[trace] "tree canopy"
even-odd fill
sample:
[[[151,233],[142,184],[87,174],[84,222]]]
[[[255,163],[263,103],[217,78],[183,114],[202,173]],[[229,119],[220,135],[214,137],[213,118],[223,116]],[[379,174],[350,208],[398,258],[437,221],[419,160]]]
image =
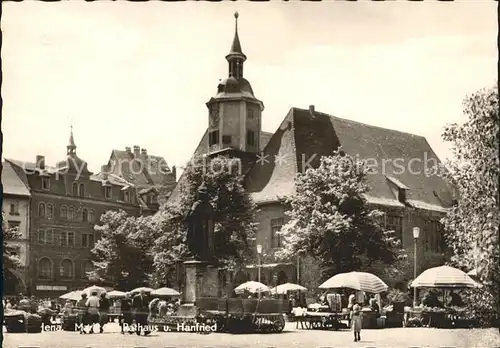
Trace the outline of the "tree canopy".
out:
[[[454,254],[452,260],[455,265],[469,269],[476,269],[481,282],[490,286],[497,303],[496,308],[500,309],[498,288],[500,283],[499,270],[500,257],[498,230],[500,221],[499,198],[498,184],[500,171],[499,154],[499,109],[498,86],[481,90],[465,98],[463,105],[463,109],[466,120],[461,124],[452,124],[447,127],[443,135],[443,139],[452,143],[453,159],[446,164],[447,171],[442,174],[457,189],[458,195],[457,203],[443,220],[444,225],[447,232],[446,237],[448,243],[453,249]]]
[[[8,241],[14,241],[21,237],[18,227],[12,228],[9,227],[2,210],[2,214],[3,252],[3,275],[5,284],[10,283],[17,283],[17,278],[15,272],[21,265],[20,261],[16,253],[16,248]]]
[[[323,264],[324,277],[338,273],[365,269],[377,261],[390,264],[397,260],[400,241],[395,237],[393,232],[386,231],[377,223],[377,219],[382,213],[367,206],[363,194],[370,190],[365,181],[367,169],[364,163],[338,150],[331,156],[321,158],[319,167],[298,174],[296,178],[296,192],[288,201],[292,209],[287,213],[291,220],[281,230],[284,243],[283,249],[278,252],[279,256],[285,258],[301,253],[310,255]]]

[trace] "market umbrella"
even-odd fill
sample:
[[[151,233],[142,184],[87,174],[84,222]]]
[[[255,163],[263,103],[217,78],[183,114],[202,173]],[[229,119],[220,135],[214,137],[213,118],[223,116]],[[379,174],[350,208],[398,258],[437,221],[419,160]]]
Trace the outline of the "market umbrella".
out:
[[[266,292],[270,291],[269,287],[259,282],[253,281],[249,281],[239,285],[239,286],[233,290],[237,293],[243,293],[244,291],[248,291],[252,293]]]
[[[81,294],[84,292],[80,290],[75,290],[62,295],[59,297],[60,299],[73,300],[77,301],[81,299]]]
[[[142,289],[145,293],[150,293],[154,291],[154,289],[147,287],[139,287],[137,288],[132,290],[131,292],[132,294],[136,293],[140,293]]]
[[[93,292],[97,292],[97,296],[99,296],[102,294],[100,293],[106,292],[106,289],[102,287],[96,286],[95,285],[90,287],[89,287],[83,290],[83,292],[85,292],[90,297]]]
[[[179,292],[173,289],[166,287],[162,287],[151,292],[151,295],[160,297],[179,296],[180,294]]]
[[[114,290],[109,292],[108,291],[107,295],[109,299],[120,299],[125,297],[126,295],[126,293],[121,291]]]
[[[473,288],[480,286],[473,279],[464,272],[458,269],[448,266],[440,266],[428,269],[422,273],[411,283],[411,287],[451,288]]]
[[[287,294],[288,291],[307,291],[307,288],[304,287],[297,284],[290,283],[286,283],[276,286],[277,287],[271,289],[272,294],[273,293],[280,294]]]
[[[319,286],[320,289],[325,289],[348,288],[352,289],[376,294],[387,290],[388,286],[379,278],[371,273],[361,272],[350,272],[348,273],[341,273],[334,276],[329,279]]]

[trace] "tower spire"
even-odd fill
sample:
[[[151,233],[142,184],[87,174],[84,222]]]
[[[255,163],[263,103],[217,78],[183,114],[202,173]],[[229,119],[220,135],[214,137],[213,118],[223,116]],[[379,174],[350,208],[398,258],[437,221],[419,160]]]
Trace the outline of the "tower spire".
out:
[[[74,140],[73,131],[73,127],[71,123],[70,129],[70,133],[69,142],[67,146],[67,153],[68,155],[72,154],[76,154],[76,147],[77,147]]]
[[[243,78],[243,64],[246,58],[242,51],[238,33],[238,21],[239,15],[236,11],[234,15],[235,19],[235,31],[233,40],[230,51],[226,58],[229,64],[229,77],[234,77],[238,79]]]

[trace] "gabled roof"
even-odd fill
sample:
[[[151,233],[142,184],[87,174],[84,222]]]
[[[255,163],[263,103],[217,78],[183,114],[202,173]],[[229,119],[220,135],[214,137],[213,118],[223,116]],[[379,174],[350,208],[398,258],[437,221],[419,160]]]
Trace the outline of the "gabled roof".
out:
[[[137,158],[139,161],[133,160],[135,159],[134,154],[123,150],[118,150],[114,149],[110,157],[110,161],[114,158],[118,163],[122,163],[121,170],[121,177],[131,184],[141,188],[152,186],[159,186],[172,184],[175,180],[172,175],[167,163],[163,157],[151,155],[141,155]],[[141,163],[143,163],[142,170],[141,169]],[[119,175],[119,170],[115,174]]]
[[[372,188],[366,196],[368,203],[397,206],[404,206],[398,200],[386,175],[396,180],[401,185],[408,187],[406,198],[413,206],[431,210],[442,209],[451,205],[452,199],[452,190],[443,179],[436,175],[430,175],[425,172],[424,164],[426,160],[439,164],[439,160],[425,138],[421,136],[373,126],[332,116],[327,114],[304,109],[292,108],[276,132],[272,137],[264,151],[271,161],[263,165],[256,163],[247,175],[246,186],[257,203],[272,202],[294,193],[294,175],[307,169],[307,165],[316,166],[321,156],[330,154],[340,146],[344,152],[356,158],[368,160],[370,167],[375,169],[375,173],[367,175],[367,183]],[[273,157],[284,153],[287,159],[280,164],[275,162]],[[401,172],[398,166],[402,164],[407,169]]]
[[[27,183],[26,178],[20,177],[26,174],[23,171],[15,170],[11,162],[7,160],[2,163],[2,175],[1,179],[3,187],[3,195],[9,195],[24,196],[28,197],[31,196],[30,191],[28,187],[25,183]]]
[[[204,154],[209,153],[208,142],[208,128],[203,135],[191,158],[189,163],[193,163],[196,158],[198,158]],[[184,171],[178,181],[176,185],[172,191],[169,197],[168,202],[175,202],[179,198],[180,192],[184,178]],[[260,140],[261,148],[264,149],[273,135],[272,133],[261,131]]]

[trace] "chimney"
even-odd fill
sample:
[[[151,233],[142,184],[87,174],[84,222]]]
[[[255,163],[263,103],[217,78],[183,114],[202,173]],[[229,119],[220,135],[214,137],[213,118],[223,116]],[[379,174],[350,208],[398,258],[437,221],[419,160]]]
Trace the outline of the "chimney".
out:
[[[132,147],[125,147],[125,151],[130,154],[132,153],[131,148]]]
[[[36,162],[35,164],[37,169],[45,169],[45,157],[41,155],[37,155],[36,158]]]
[[[109,175],[108,171],[109,169],[107,165],[102,165],[101,168],[101,173],[103,177],[104,180],[107,180],[108,178],[108,173]]]
[[[176,180],[176,167],[174,164],[171,169],[173,177],[174,177],[174,180]]]
[[[136,145],[135,144],[133,148],[134,154],[135,157],[139,157],[140,153],[140,146]]]
[[[312,116],[314,116],[315,108],[315,106],[314,105],[310,105],[309,108],[309,110]]]

